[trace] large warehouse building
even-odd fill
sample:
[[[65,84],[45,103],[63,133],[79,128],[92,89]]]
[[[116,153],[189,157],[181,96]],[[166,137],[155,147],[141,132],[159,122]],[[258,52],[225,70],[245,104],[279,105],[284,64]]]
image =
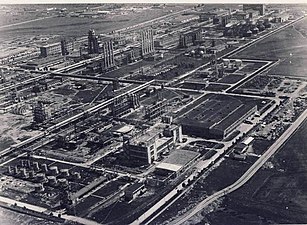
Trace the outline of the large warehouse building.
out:
[[[195,107],[190,111],[178,118],[177,122],[182,125],[183,134],[194,135],[199,137],[208,138],[222,139],[232,132],[241,123],[248,117],[255,113],[257,110],[257,104],[253,101],[247,101],[245,102],[235,97],[217,94],[209,94],[202,98],[199,105]]]

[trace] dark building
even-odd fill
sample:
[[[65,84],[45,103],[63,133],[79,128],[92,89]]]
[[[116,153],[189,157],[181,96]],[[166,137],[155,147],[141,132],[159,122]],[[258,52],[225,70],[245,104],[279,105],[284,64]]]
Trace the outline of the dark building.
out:
[[[103,70],[107,70],[114,67],[115,65],[114,56],[113,41],[111,40],[109,41],[107,41],[102,44],[103,56]]]
[[[45,108],[42,102],[38,102],[33,108],[33,121],[36,123],[40,123],[44,122],[47,118],[47,114],[45,110]]]
[[[180,123],[182,126],[182,130],[184,134],[193,135],[201,137],[208,138],[222,139],[235,130],[235,128],[247,118],[257,111],[257,105],[253,102],[249,102],[245,103],[238,99],[231,97],[223,95],[210,95],[203,98],[201,104],[194,108],[186,114],[177,119],[177,123]]]
[[[261,15],[264,15],[265,13],[265,5],[263,4],[243,4],[243,11],[252,10],[259,11],[260,16]]]
[[[99,53],[99,49],[98,36],[96,35],[94,30],[89,30],[88,35],[88,54],[97,54]]]
[[[201,30],[199,29],[197,30],[189,31],[181,34],[179,40],[179,47],[184,47],[182,48],[188,47],[194,45],[199,41],[201,40]]]

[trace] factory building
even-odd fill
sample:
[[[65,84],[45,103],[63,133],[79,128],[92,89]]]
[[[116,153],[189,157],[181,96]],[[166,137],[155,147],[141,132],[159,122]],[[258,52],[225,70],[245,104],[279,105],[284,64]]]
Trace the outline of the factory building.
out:
[[[94,30],[89,30],[88,35],[88,54],[97,54],[99,53],[99,49],[98,36],[96,35]]]
[[[144,164],[150,164],[154,161],[158,159],[159,155],[166,150],[172,150],[176,142],[180,142],[182,139],[182,135],[181,126],[175,125],[168,125],[170,126],[155,127],[145,130],[141,133],[137,135],[130,138],[125,138],[123,146],[125,151],[130,159],[137,162]]]
[[[111,40],[109,41],[107,41],[102,44],[103,54],[103,59],[102,70],[107,70],[114,67],[115,65],[114,56],[113,41]]]
[[[141,51],[142,57],[145,57],[146,55],[153,54],[155,51],[154,41],[153,34],[153,30],[151,29],[147,30],[145,30],[141,32]]]
[[[243,4],[243,11],[246,11],[251,9],[252,10],[258,11],[260,15],[264,15],[265,13],[265,5],[263,4]]]
[[[179,47],[185,48],[196,44],[196,43],[202,39],[201,32],[201,31],[199,28],[198,30],[188,31],[184,33],[180,34],[179,43]]]
[[[44,122],[47,118],[48,116],[45,109],[44,104],[42,102],[38,102],[33,108],[33,121],[36,123],[40,123]]]
[[[129,94],[131,95],[124,96],[120,98],[116,98],[114,101],[112,106],[111,107],[112,113],[114,117],[120,117],[130,112],[131,109],[135,109],[139,107],[140,105],[140,99],[138,94]]]
[[[178,177],[184,171],[190,167],[200,155],[200,153],[195,152],[187,150],[179,150],[172,152],[168,157],[156,166],[154,173],[161,176],[169,176],[169,175],[173,178]]]
[[[194,135],[200,137],[207,138],[222,139],[235,130],[237,126],[243,122],[247,118],[252,115],[257,111],[257,106],[255,102],[249,101],[245,103],[238,99],[232,97],[221,95],[208,95],[203,97],[203,102],[186,114],[178,118],[176,122],[182,125],[182,130],[184,134],[190,135]]]
[[[61,55],[59,54],[65,55],[69,54],[69,52],[73,51],[75,46],[74,41],[68,42],[64,39],[60,42],[59,42],[43,46],[40,47],[40,56],[43,57],[47,57],[51,55]]]
[[[126,188],[124,193],[125,197],[126,202],[127,201],[130,201],[134,199],[139,195],[140,195],[146,191],[145,185],[142,183],[135,183],[133,184],[127,188]]]

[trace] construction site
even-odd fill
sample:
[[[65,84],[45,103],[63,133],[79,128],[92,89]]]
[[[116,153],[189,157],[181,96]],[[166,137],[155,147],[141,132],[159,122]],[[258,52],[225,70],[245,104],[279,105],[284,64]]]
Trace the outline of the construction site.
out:
[[[301,77],[272,74],[284,62],[277,57],[243,57],[256,45],[267,38],[271,38],[305,19],[303,14],[293,9],[278,9],[264,4],[209,7],[202,5],[140,4],[128,6],[111,4],[78,10],[74,7],[60,10],[49,9],[50,13],[61,19],[98,21],[126,15],[158,12],[155,18],[151,13],[147,20],[123,28],[105,29],[89,24],[79,37],[64,34],[54,39],[51,31],[48,43],[35,38],[27,52],[1,57],[0,62],[0,180],[0,204],[11,210],[60,223],[90,224],[94,222],[105,224],[164,224],[173,223],[185,216],[184,212],[190,210],[207,197],[230,185],[242,176],[263,157],[271,146],[304,115],[307,105],[307,80]]]

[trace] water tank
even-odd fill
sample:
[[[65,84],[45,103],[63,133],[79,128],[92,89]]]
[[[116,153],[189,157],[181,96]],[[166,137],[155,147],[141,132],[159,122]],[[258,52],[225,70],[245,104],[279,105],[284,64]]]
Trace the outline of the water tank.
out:
[[[50,167],[50,174],[53,175],[58,175],[59,173],[58,167],[57,166],[54,166]]]
[[[75,172],[73,175],[74,178],[77,179],[81,179],[81,174],[79,172]]]

